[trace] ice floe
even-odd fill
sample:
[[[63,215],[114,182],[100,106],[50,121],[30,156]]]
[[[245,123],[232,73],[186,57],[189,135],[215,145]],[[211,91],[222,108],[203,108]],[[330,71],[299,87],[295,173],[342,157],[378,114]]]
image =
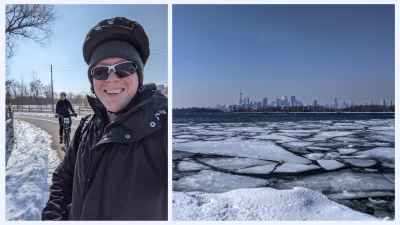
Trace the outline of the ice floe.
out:
[[[277,168],[274,172],[279,173],[295,173],[302,172],[310,170],[318,169],[321,168],[315,165],[308,165],[293,163],[284,163],[284,164]]]
[[[345,154],[349,154],[359,151],[356,149],[351,149],[341,148],[336,149],[338,150],[341,155]]]
[[[235,171],[236,172],[241,173],[258,174],[268,174],[274,170],[277,163],[272,163],[274,164],[260,166],[256,166],[248,168],[242,169]]]
[[[249,167],[263,165],[276,165],[276,163],[268,161],[256,159],[246,158],[199,158],[198,160],[206,164],[217,168],[222,169],[233,171],[244,168]]]
[[[345,166],[346,165],[342,163],[335,160],[317,160],[318,164],[322,167],[327,170],[335,170]]]
[[[375,160],[361,159],[343,159],[347,162],[355,166],[360,167],[368,167],[376,164],[376,161]]]
[[[288,180],[283,182],[278,182],[272,187],[279,189],[290,189],[296,187],[304,187],[309,188],[315,190],[326,190],[334,192],[347,190],[348,191],[354,190],[355,191],[394,191],[394,184],[390,182],[380,174],[370,173],[371,174],[364,173],[360,173],[352,172],[346,169],[341,171],[325,172],[327,173],[305,176],[293,181]]]
[[[204,170],[194,175],[188,176],[182,178],[177,181],[173,182],[173,189],[176,191],[198,191],[214,193],[219,193],[237,189],[242,188],[253,188],[267,185],[269,182],[263,179],[253,178],[245,176],[235,175],[207,170]]]
[[[193,171],[200,170],[209,169],[209,167],[202,164],[193,162],[181,161],[178,166],[178,169],[181,171]]]
[[[369,158],[374,159],[378,161],[383,161],[395,164],[395,148],[383,147],[378,147],[370,150],[362,151],[360,151],[356,153],[354,153],[354,155],[365,156]]]

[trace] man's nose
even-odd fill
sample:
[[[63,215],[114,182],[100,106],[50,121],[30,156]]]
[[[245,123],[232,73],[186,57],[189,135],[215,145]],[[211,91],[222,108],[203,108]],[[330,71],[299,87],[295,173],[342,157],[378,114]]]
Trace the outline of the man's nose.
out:
[[[107,79],[108,80],[112,81],[117,80],[119,80],[120,79],[118,75],[113,71],[115,70],[111,70]]]

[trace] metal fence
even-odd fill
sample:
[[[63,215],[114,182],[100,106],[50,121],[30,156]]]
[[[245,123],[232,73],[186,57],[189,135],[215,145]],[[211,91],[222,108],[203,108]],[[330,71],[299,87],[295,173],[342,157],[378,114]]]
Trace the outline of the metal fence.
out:
[[[13,117],[13,112],[9,111],[9,109],[6,105],[5,107],[6,117],[6,138],[5,136],[6,143],[5,148],[6,146],[6,155],[8,152],[9,154],[8,149],[10,146],[14,141],[14,134]]]
[[[39,113],[53,113],[51,105],[15,105],[17,106],[12,106],[12,111],[15,112],[20,112]],[[78,115],[79,116],[83,115],[84,116],[88,114],[93,114],[93,110],[91,108],[87,108],[82,106],[73,106],[73,107],[75,111]],[[55,106],[54,109],[55,111]]]

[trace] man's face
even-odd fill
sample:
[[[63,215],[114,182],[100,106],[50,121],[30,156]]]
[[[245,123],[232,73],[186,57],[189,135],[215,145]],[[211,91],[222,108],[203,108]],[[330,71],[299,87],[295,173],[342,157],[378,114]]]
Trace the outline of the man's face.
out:
[[[93,79],[94,90],[98,98],[109,111],[116,112],[124,108],[130,101],[137,92],[138,84],[138,77],[136,72],[132,75],[124,78],[120,78],[116,75],[114,70],[111,70],[109,75],[106,80],[99,80]],[[121,58],[109,58],[100,62],[95,66],[104,65],[114,65],[121,62],[129,61]]]
[[[61,100],[65,100],[65,96],[63,96],[62,95]]]

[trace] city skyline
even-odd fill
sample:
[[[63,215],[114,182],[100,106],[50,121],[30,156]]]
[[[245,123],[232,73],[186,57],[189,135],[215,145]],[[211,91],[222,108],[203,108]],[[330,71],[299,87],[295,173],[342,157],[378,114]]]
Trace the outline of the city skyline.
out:
[[[334,98],[332,102],[321,102],[316,99],[310,103],[301,101],[296,95],[282,95],[280,98],[279,96],[275,98],[264,97],[256,99],[251,99],[243,94],[242,89],[240,89],[240,96],[238,102],[234,103],[219,103],[215,105],[204,105],[199,108],[203,108],[226,109],[226,111],[230,111],[232,107],[256,108],[271,107],[277,107],[286,106],[290,107],[297,106],[322,106],[330,108],[336,108],[349,107],[359,105],[384,105],[388,106],[395,105],[394,100],[386,99],[377,99],[379,100],[369,99],[364,102],[356,102],[349,100],[342,100]],[[197,107],[197,106],[190,106],[186,108]],[[178,106],[173,108],[179,108]]]
[[[360,103],[372,100],[379,103],[383,99],[395,101],[394,66],[394,5],[200,5],[173,5],[173,13],[173,104],[173,108],[211,106],[219,104],[238,104],[238,90],[242,89],[244,97],[261,101],[266,96],[273,98],[294,93],[305,103],[311,104],[315,99],[324,104],[333,102],[333,98]]]

